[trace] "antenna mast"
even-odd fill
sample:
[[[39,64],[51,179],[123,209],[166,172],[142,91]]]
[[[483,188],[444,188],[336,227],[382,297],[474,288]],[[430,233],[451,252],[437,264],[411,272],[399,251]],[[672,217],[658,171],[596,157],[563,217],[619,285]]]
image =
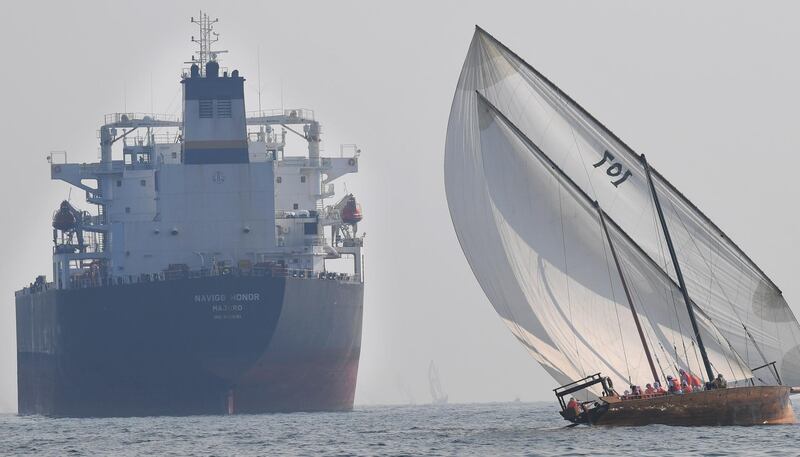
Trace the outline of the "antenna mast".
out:
[[[219,39],[219,34],[213,31],[214,24],[220,21],[218,18],[211,20],[208,15],[201,10],[199,19],[191,18],[191,23],[198,25],[200,31],[199,38],[191,37],[191,41],[197,44],[199,48],[197,52],[197,58],[192,55],[192,61],[186,63],[193,63],[199,65],[200,75],[205,76],[205,65],[210,61],[216,61],[218,54],[229,52],[227,50],[215,51],[211,49],[212,44],[216,43]]]

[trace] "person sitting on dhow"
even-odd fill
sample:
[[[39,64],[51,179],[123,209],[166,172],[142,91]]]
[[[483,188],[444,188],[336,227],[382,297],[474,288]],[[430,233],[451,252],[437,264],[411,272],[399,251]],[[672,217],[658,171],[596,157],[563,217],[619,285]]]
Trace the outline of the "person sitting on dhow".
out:
[[[727,382],[724,377],[720,372],[716,378],[712,383],[714,389],[722,389],[727,388]]]
[[[695,390],[702,390],[702,380],[698,377],[689,372],[679,368],[679,373],[681,382],[684,382]]]
[[[656,391],[653,387],[652,384],[648,383],[646,386],[644,393],[644,395],[652,395],[656,393]]]
[[[640,395],[641,393],[637,385],[630,385],[630,393],[631,397],[636,397]]]
[[[691,379],[691,383],[690,384],[693,388],[694,392],[695,391],[703,390],[704,385],[702,379],[699,377],[691,373],[687,373]]]
[[[670,375],[668,375],[667,378],[669,393],[676,394],[683,394],[683,391],[681,390],[681,386],[678,380],[674,378]]]
[[[568,403],[567,404],[567,410],[573,410],[576,416],[580,414],[581,412],[581,407],[579,403],[574,397],[570,397],[570,399]]]
[[[683,391],[683,393],[689,393],[693,392],[693,387],[685,382],[682,382],[681,384],[681,388]]]
[[[655,382],[654,385],[654,389],[656,394],[666,394],[667,392],[664,388],[660,383],[661,382]]]
[[[686,384],[691,385],[691,377],[683,368],[679,369],[679,379],[681,384],[686,383]]]

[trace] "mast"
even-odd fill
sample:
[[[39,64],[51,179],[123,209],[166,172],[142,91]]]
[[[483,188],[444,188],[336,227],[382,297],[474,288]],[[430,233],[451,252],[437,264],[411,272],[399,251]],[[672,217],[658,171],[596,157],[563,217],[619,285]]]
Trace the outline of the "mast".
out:
[[[704,345],[702,341],[694,311],[682,273],[669,231],[652,178],[649,165],[643,153],[640,157],[646,174],[651,193],[665,238],[681,291],[685,302],[692,327],[698,344],[708,377],[709,382],[714,380],[714,374]]]
[[[219,22],[218,17],[212,20],[208,15],[201,10],[199,18],[191,17],[191,23],[196,24],[199,28],[200,34],[198,38],[191,36],[191,41],[198,45],[197,60],[193,55],[191,61],[186,63],[191,63],[199,65],[200,76],[205,76],[205,67],[207,62],[212,61],[216,61],[218,54],[229,52],[225,50],[216,51],[212,49],[212,45],[219,40],[219,34],[213,31],[214,25]]]
[[[594,205],[597,210],[603,231],[607,239],[612,255],[615,264],[634,320],[643,348],[655,382],[660,382],[642,327],[629,289],[611,237],[606,224],[604,211],[600,208],[599,203],[595,200]]]

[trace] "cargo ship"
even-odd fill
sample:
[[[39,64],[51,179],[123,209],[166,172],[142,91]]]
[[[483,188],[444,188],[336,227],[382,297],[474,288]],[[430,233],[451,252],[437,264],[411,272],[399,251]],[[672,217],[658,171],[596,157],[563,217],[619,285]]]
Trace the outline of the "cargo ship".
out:
[[[100,159],[99,163],[68,163],[66,153],[50,153],[51,179],[63,181],[85,193],[85,207],[65,199],[53,215],[52,278],[41,275],[16,293],[18,413],[63,417],[89,417],[337,411],[352,410],[360,355],[363,302],[363,236],[357,231],[362,211],[353,194],[336,195],[333,181],[358,170],[360,151],[355,145],[343,145],[335,158],[320,155],[321,127],[312,110],[297,109],[245,112],[243,75],[220,66],[219,52],[212,49],[219,36],[213,29],[218,20],[203,13],[191,22],[199,27],[198,50],[181,73],[183,104],[181,118],[151,114],[117,113],[107,115],[99,129]],[[298,152],[286,143],[290,135],[300,137]]]

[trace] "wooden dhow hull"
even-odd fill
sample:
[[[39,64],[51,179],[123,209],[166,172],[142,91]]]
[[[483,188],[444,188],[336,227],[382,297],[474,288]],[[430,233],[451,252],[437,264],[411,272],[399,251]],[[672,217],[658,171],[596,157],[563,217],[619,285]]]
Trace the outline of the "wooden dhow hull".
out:
[[[788,424],[795,424],[796,420],[790,399],[791,388],[783,386],[754,386],[709,390],[680,395],[666,395],[642,399],[620,400],[614,397],[602,397],[600,405],[575,418],[572,422],[614,426],[636,426],[654,424],[689,426],[702,426]]]

